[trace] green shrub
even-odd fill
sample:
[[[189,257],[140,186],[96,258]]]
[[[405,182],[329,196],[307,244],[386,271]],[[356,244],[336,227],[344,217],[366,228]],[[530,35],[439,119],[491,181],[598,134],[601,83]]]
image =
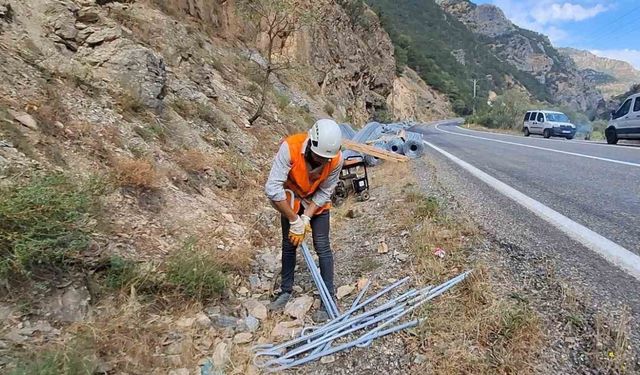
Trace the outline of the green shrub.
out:
[[[276,103],[279,109],[282,110],[286,109],[289,105],[291,101],[289,97],[286,94],[278,92],[279,91],[274,91],[274,95],[276,100]]]
[[[15,369],[8,374],[13,375],[58,375],[62,374],[67,375],[90,375],[94,373],[96,366],[94,359],[94,355],[86,348],[81,348],[78,343],[73,346],[65,349],[53,350],[37,353],[34,357],[21,360],[16,369]]]
[[[384,123],[392,123],[394,120],[393,116],[391,112],[385,108],[380,108],[382,109],[378,109],[373,113],[372,118],[372,120],[377,122]]]
[[[435,218],[440,210],[440,203],[438,199],[434,196],[426,196],[422,193],[414,190],[410,190],[405,192],[405,201],[408,203],[413,204],[414,208],[415,216],[419,218]]]
[[[109,265],[106,272],[105,285],[111,289],[121,289],[130,285],[139,277],[138,267],[135,262],[123,258],[119,256],[112,256],[109,261]]]
[[[167,264],[167,281],[173,286],[189,297],[201,300],[214,298],[218,296],[223,292],[226,285],[226,278],[224,274],[220,269],[213,254],[202,249],[196,248],[195,241],[188,241],[184,248],[178,251],[171,256]]]
[[[186,119],[193,118],[197,118],[208,123],[214,128],[218,128],[224,131],[228,131],[228,125],[224,117],[220,112],[220,111],[213,107],[199,102],[190,101],[183,99],[176,99],[172,104],[172,106],[177,113],[182,117]]]
[[[474,116],[470,116],[467,120],[468,123],[475,123],[490,128],[513,129],[519,130],[522,128],[524,115],[527,111],[533,108],[544,106],[531,100],[526,93],[516,89],[512,89],[497,97],[493,102],[491,106],[485,106]]]
[[[80,185],[72,183],[68,177],[59,173],[35,177],[25,184],[6,187],[0,190],[0,277],[12,272],[28,275],[34,268],[43,265],[63,266],[67,258],[85,249],[89,243],[91,230],[89,220],[96,209],[97,181]]]

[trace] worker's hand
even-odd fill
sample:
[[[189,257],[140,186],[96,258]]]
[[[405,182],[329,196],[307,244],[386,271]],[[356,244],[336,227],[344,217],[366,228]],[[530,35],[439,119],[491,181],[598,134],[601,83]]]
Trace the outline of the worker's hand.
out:
[[[300,216],[305,226],[305,235],[311,233],[312,229],[311,228],[310,220],[311,220],[309,216],[303,214],[303,215]]]
[[[301,217],[297,215],[296,221],[290,222],[289,235],[289,240],[293,245],[298,246],[302,243],[305,237],[306,231],[305,223]]]

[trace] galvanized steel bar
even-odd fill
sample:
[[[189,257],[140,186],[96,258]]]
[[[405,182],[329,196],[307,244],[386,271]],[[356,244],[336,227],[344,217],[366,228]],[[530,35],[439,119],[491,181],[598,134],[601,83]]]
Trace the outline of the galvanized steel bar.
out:
[[[413,320],[409,322],[391,325],[429,301],[445,292],[465,279],[471,272],[466,272],[435,287],[425,287],[419,290],[413,289],[373,309],[352,317],[350,315],[409,279],[403,279],[393,284],[361,303],[360,302],[369,286],[369,282],[354,300],[349,310],[323,326],[311,332],[298,338],[276,346],[270,345],[255,346],[254,364],[270,372],[279,371],[309,362],[354,346],[363,347],[369,346],[375,339],[400,330],[416,326],[420,320]],[[375,327],[349,342],[332,347],[331,343],[343,337],[375,325]],[[259,361],[260,357],[271,357],[271,360]],[[288,347],[292,348],[287,352],[282,352]]]

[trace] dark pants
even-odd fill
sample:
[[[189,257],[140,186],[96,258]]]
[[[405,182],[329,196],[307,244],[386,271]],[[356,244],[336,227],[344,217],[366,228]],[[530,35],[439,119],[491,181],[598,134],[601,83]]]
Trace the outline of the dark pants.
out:
[[[330,230],[330,215],[328,210],[311,218],[311,223],[314,248],[318,256],[321,275],[330,293],[335,294],[333,281],[334,271],[333,255],[330,246],[329,232]],[[296,252],[297,248],[291,243],[288,237],[290,225],[288,219],[282,216],[281,219],[283,241],[282,242],[282,254],[281,291],[291,293],[294,283],[294,276],[296,264]]]

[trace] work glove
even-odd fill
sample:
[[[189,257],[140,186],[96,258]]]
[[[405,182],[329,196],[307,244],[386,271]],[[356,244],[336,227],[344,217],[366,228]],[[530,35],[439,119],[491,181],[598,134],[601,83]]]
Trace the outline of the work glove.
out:
[[[299,216],[297,216],[296,221],[290,222],[289,235],[289,239],[291,243],[295,246],[299,246],[303,241],[305,237],[306,233],[306,228],[304,220]]]
[[[305,227],[305,235],[309,234],[312,231],[310,222],[311,218],[304,214],[300,216],[300,217],[304,223]]]

